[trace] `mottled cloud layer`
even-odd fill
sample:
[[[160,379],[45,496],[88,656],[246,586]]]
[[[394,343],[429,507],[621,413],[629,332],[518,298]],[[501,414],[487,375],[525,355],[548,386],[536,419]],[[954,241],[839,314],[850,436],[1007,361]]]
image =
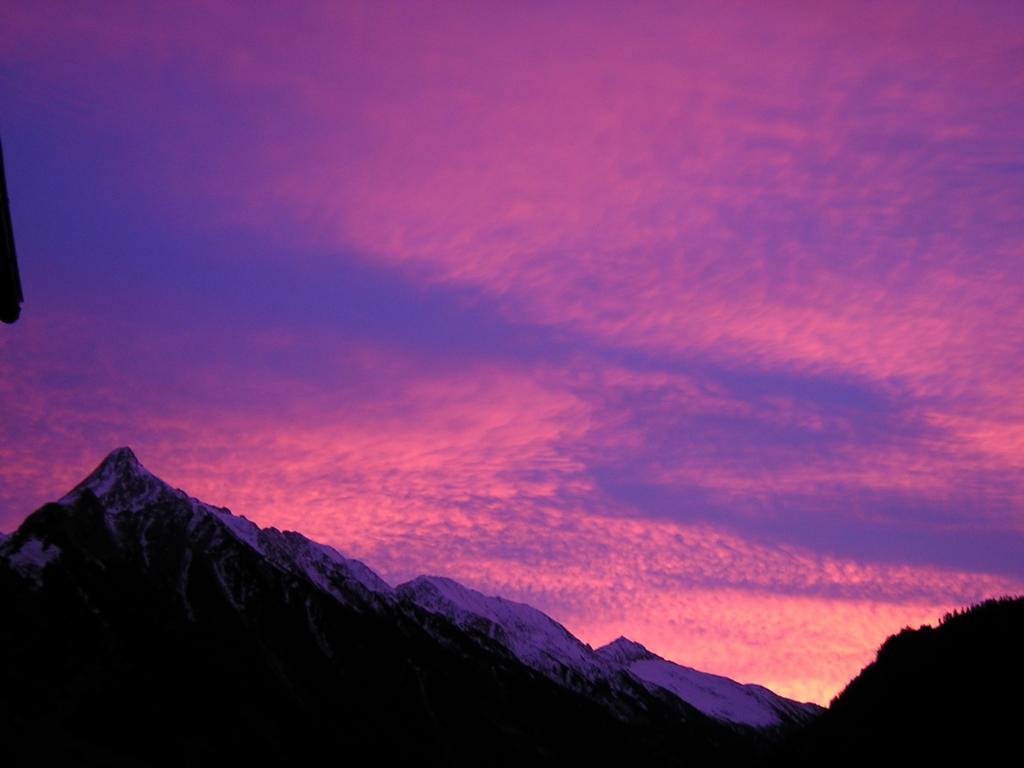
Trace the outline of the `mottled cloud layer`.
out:
[[[38,504],[61,495],[115,445],[132,444],[149,468],[193,493],[265,524],[297,529],[361,558],[392,581],[431,571],[538,605],[594,645],[624,633],[683,663],[825,702],[866,662],[887,633],[975,599],[1024,589],[1024,366],[1024,222],[1024,25],[1014,4],[641,4],[589,4],[308,4],[300,10],[173,7],[18,5],[0,35],[0,83],[10,186],[28,300],[24,321],[0,335],[0,528],[11,528]]]

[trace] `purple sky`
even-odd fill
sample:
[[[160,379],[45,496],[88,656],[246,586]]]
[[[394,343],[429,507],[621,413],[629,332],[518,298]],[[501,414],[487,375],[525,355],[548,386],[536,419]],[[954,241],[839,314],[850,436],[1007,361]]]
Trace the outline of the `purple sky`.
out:
[[[976,599],[1024,589],[1024,7],[1019,3],[421,3],[229,4],[44,3],[6,3],[0,28],[0,119],[26,302],[20,323],[0,329],[0,530],[11,530],[36,506],[62,495],[116,445],[131,445],[149,469],[198,496],[262,523],[298,530],[360,558],[391,581],[432,572],[539,606],[594,646],[623,633],[682,663],[824,702],[867,662],[888,633]]]

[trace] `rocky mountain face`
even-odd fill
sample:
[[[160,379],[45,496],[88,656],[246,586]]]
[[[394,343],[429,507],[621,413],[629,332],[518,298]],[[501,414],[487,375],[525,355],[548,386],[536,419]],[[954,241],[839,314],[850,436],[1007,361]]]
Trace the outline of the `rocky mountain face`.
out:
[[[151,475],[129,449],[118,449],[67,496],[34,512],[13,534],[0,539],[0,718],[8,764],[175,765],[247,760],[271,765],[332,757],[415,760],[425,764],[552,765],[570,762],[622,760],[632,765],[728,764],[763,755],[783,725],[814,716],[815,708],[767,696],[761,722],[735,706],[707,706],[664,670],[700,681],[713,678],[660,659],[621,658],[611,649],[592,650],[549,617],[529,606],[478,593],[448,579],[423,576],[394,589],[363,564],[293,532],[260,527],[224,508],[207,505]],[[658,675],[633,668],[649,661],[665,666]],[[720,695],[728,699],[747,687],[730,682]]]

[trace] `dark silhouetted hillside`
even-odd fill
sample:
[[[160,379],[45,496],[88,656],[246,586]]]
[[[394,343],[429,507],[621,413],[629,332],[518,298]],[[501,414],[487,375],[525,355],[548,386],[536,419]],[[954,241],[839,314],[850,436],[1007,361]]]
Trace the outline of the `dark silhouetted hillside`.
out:
[[[972,765],[1002,764],[1000,755],[1017,755],[1011,762],[1019,760],[1019,731],[1024,710],[1020,699],[1024,690],[1024,597],[1003,597],[946,615],[937,627],[908,628],[889,638],[880,648],[876,661],[869,665],[833,701],[827,713],[810,728],[793,738],[780,762],[826,765],[839,760],[856,762],[898,759],[912,763],[956,759]]]

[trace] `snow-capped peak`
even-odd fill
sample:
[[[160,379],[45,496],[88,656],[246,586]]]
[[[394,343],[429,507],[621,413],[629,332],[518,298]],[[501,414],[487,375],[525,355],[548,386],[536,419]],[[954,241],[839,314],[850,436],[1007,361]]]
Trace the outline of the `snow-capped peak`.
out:
[[[75,505],[86,491],[93,493],[107,512],[108,523],[115,532],[123,527],[121,516],[135,517],[159,505],[161,513],[184,515],[189,519],[189,531],[201,527],[204,521],[216,521],[220,530],[244,545],[254,550],[278,567],[304,576],[319,588],[341,599],[353,584],[378,595],[390,596],[391,587],[360,561],[345,558],[331,547],[314,542],[295,532],[282,532],[274,528],[263,529],[243,516],[234,514],[226,508],[209,505],[168,484],[147,470],[129,447],[121,447],[110,452],[94,471],[58,502],[66,506]]]
[[[397,594],[429,611],[446,616],[458,626],[483,634],[504,646],[523,663],[556,679],[564,680],[569,670],[591,681],[608,673],[606,666],[590,647],[577,639],[560,624],[532,606],[498,597],[487,596],[447,578],[438,576],[421,576],[396,587]]]
[[[157,479],[141,463],[131,448],[126,446],[111,450],[94,471],[80,485],[87,486],[99,494],[101,494],[119,480],[124,478]]]
[[[70,492],[60,500],[59,504],[74,504],[86,490],[91,491],[103,504],[106,509],[116,512],[140,508],[169,495],[185,494],[172,488],[143,467],[130,447],[121,447],[110,452],[96,468]]]
[[[51,542],[32,537],[23,537],[17,540],[12,536],[0,534],[0,559],[5,560],[11,568],[22,575],[29,578],[37,584],[42,584],[42,573],[47,565],[57,559],[61,553],[61,549]]]
[[[254,549],[263,553],[257,539],[260,528],[243,516],[236,516],[228,509],[207,504],[170,485],[146,469],[128,446],[112,450],[93,471],[71,491],[59,500],[60,505],[71,506],[78,502],[87,490],[95,495],[109,515],[115,516],[125,513],[139,513],[157,504],[169,504],[177,508],[186,507],[193,515],[206,514],[214,516],[238,539]]]
[[[604,658],[614,663],[627,666],[635,661],[660,658],[642,645],[623,636],[622,636],[600,648],[595,652]]]

